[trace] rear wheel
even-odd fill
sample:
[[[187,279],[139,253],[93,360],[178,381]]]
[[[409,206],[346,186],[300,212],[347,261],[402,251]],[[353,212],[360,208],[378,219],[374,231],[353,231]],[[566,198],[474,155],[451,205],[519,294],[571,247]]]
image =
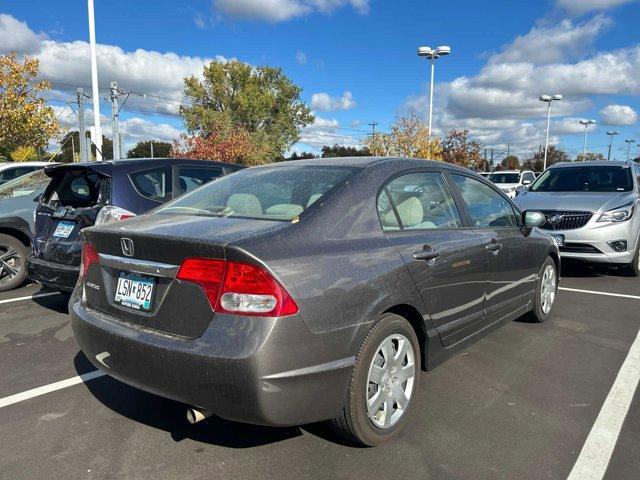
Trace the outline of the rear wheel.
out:
[[[356,356],[356,363],[353,370],[346,401],[341,416],[333,420],[333,425],[337,432],[351,442],[369,446],[378,445],[397,435],[407,421],[419,382],[420,351],[418,341],[413,328],[406,319],[394,314],[385,314],[370,330],[364,340]]]
[[[0,234],[0,291],[7,291],[15,288],[22,284],[26,278],[26,273],[25,262],[29,249],[21,241],[14,237],[9,235]]]
[[[537,282],[533,300],[533,308],[530,314],[531,318],[537,322],[543,322],[550,317],[557,292],[557,272],[556,265],[553,259],[549,255],[541,267]]]

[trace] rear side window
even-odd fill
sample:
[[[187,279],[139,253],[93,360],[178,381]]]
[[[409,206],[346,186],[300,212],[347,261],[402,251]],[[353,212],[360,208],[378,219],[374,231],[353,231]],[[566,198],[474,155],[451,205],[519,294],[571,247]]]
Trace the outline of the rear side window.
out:
[[[522,181],[523,183],[527,181],[532,182],[535,180],[535,174],[534,176],[533,172],[524,172],[522,175]]]
[[[9,168],[1,172],[0,173],[0,183],[4,183],[17,178],[33,171],[37,168],[35,167],[17,167],[13,168]]]
[[[457,228],[462,226],[461,218],[451,194],[442,175],[435,172],[422,172],[402,176],[393,180],[387,184],[383,193],[388,194],[400,219],[402,229],[444,229]],[[398,228],[393,224],[394,212],[381,211],[381,206],[386,202],[382,193],[378,199],[378,210],[383,230],[393,230]]]
[[[197,188],[224,174],[223,170],[219,168],[183,167],[179,167],[179,176],[180,194],[184,194]]]
[[[510,202],[492,188],[477,180],[466,176],[453,174],[452,176],[467,207],[473,226],[481,228],[498,227],[512,227],[517,226],[517,221],[512,207]]]
[[[56,206],[63,206],[77,208],[92,207],[99,203],[102,191],[108,187],[109,182],[92,170],[73,170],[64,172],[55,176],[50,185],[49,196],[46,200],[49,204]]]
[[[171,171],[170,167],[162,167],[136,172],[129,175],[134,186],[140,195],[155,201],[164,202],[168,201],[171,197],[172,192]]]

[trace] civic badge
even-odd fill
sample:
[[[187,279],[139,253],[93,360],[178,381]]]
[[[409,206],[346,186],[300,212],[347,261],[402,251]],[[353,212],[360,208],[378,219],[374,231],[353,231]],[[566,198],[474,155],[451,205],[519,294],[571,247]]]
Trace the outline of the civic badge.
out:
[[[123,255],[127,256],[128,257],[132,257],[134,254],[134,245],[133,241],[129,238],[121,238],[121,248]]]

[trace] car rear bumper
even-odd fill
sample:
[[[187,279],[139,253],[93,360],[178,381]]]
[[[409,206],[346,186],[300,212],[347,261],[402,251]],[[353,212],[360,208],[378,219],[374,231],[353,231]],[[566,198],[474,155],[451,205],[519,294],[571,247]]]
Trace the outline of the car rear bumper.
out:
[[[26,266],[28,278],[38,283],[56,289],[71,292],[74,288],[79,276],[79,267],[75,266],[71,266],[39,259],[33,256],[27,257]]]
[[[110,376],[137,388],[190,405],[204,408],[223,418],[255,424],[282,426],[303,424],[336,417],[342,408],[355,357],[347,351],[352,336],[348,333],[312,334],[299,316],[276,318],[217,315],[203,336],[197,339],[174,336],[126,323],[86,306],[76,292],[69,302],[73,330],[80,347],[91,362]]]

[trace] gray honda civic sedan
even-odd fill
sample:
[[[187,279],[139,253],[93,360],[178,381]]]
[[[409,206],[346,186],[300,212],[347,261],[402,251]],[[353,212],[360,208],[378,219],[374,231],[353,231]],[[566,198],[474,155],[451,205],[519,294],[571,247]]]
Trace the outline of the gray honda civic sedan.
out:
[[[219,179],[145,215],[109,225],[85,229],[80,278],[70,302],[73,330],[88,359],[109,375],[138,388],[185,403],[192,423],[211,415],[263,425],[287,426],[329,419],[345,438],[364,445],[376,445],[396,435],[409,419],[422,371],[428,371],[498,326],[524,315],[540,323],[550,316],[557,289],[560,257],[552,238],[536,229],[545,219],[538,212],[521,212],[496,186],[468,170],[439,162],[391,158],[349,158],[294,161],[247,169]]]

